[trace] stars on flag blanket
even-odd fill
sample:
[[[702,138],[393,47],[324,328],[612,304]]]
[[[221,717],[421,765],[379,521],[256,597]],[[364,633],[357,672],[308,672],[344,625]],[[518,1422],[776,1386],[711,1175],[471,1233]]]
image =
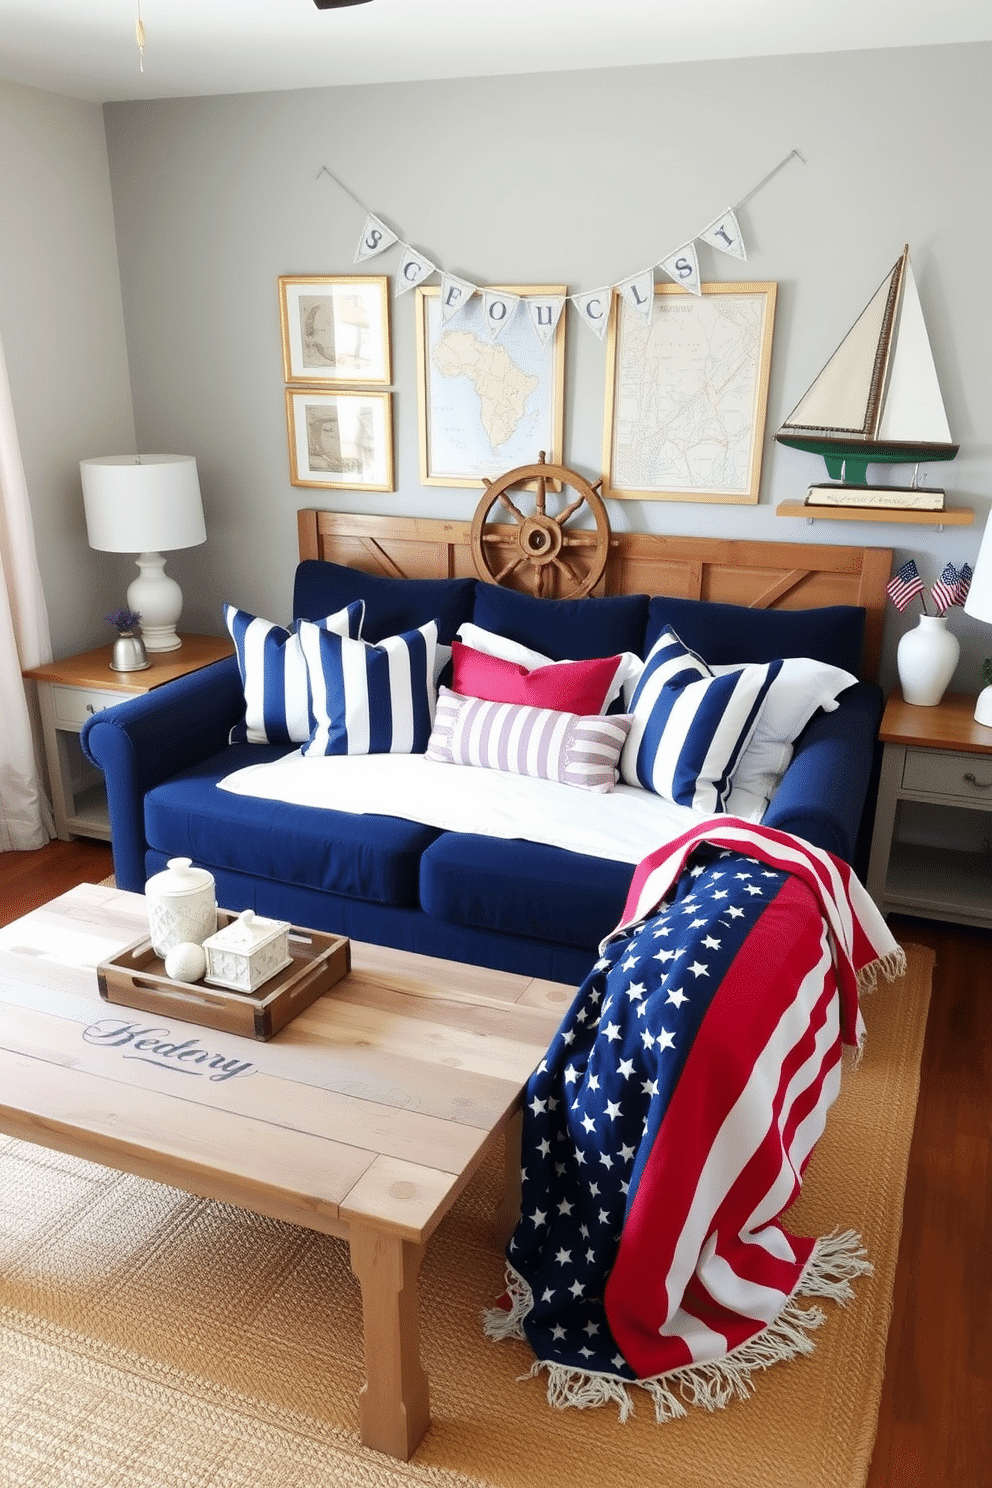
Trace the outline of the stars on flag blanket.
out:
[[[578,993],[546,1056],[528,1084],[524,1117],[521,1219],[507,1249],[510,1264],[528,1285],[533,1301],[523,1326],[537,1356],[586,1373],[614,1375],[627,1382],[637,1378],[610,1333],[602,1300],[630,1204],[697,1034],[725,972],[737,956],[752,927],[789,876],[743,855],[704,845],[696,850],[670,904],[621,938],[611,942]]]

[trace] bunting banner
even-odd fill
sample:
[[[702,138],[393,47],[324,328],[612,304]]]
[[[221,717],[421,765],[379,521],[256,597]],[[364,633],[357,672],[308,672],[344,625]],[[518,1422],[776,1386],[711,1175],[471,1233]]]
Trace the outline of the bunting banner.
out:
[[[747,257],[742,235],[734,211],[728,207],[698,235],[699,239],[720,251],[744,261]]]
[[[639,314],[650,324],[653,314],[654,288],[653,269],[648,269],[621,282],[618,289],[631,310]]]
[[[390,247],[398,241],[398,236],[373,214],[368,213],[354,261],[355,263],[362,262],[371,258]]]
[[[565,296],[552,296],[544,299],[534,296],[527,299],[526,303],[533,328],[542,346],[547,345],[554,333],[565,304]]]
[[[685,290],[697,296],[702,294],[698,260],[694,242],[690,242],[658,262],[658,267]]]
[[[608,285],[594,290],[570,296],[569,298],[578,311],[581,319],[602,339],[608,322],[612,299],[612,287]]]
[[[483,293],[484,319],[492,339],[496,339],[510,322],[520,302],[520,297],[509,293],[493,290],[485,290]]]
[[[471,298],[478,290],[478,286],[451,274],[442,273],[440,303],[442,320],[446,322],[466,305]]]
[[[436,265],[428,259],[405,245],[405,252],[397,273],[395,294],[398,295],[420,284],[436,271]]]
[[[548,344],[568,299],[583,322],[598,338],[604,339],[615,290],[631,310],[650,324],[654,307],[654,275],[656,268],[686,291],[699,297],[703,292],[696,242],[744,262],[748,256],[735,206],[728,206],[682,245],[659,258],[653,266],[600,287],[563,297],[527,298],[530,323],[541,344]],[[326,165],[317,174],[327,174],[366,215],[354,262],[365,262],[399,243],[404,252],[396,276],[394,292],[397,296],[422,283],[436,272],[441,274],[441,312],[445,322],[455,317],[477,293],[483,296],[484,316],[491,338],[496,339],[509,323],[519,306],[519,297],[480,286],[443,270],[404,241],[362,203]],[[739,208],[794,157],[804,164],[804,157],[794,148],[736,203]]]

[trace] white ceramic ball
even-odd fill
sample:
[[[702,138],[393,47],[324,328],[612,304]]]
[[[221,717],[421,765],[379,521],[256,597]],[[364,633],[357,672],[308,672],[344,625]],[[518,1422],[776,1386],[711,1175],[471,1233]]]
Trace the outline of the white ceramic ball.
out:
[[[165,971],[171,979],[184,981],[193,983],[199,981],[205,973],[207,965],[207,958],[202,946],[193,942],[182,942],[169,950],[165,958]]]

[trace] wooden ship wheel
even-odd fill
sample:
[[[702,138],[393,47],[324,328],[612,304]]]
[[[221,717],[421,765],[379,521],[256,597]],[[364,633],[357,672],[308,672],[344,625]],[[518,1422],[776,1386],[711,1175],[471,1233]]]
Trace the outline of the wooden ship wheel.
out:
[[[604,573],[610,542],[610,528],[607,512],[599,491],[602,481],[591,484],[567,466],[546,463],[545,451],[540,452],[538,463],[517,467],[495,481],[483,480],[486,489],[473,518],[471,530],[471,551],[477,575],[483,580],[550,598],[576,598],[590,594]],[[550,481],[573,488],[578,496],[554,516],[547,511],[546,494]],[[528,482],[536,482],[533,512],[529,515],[506,493]],[[565,528],[570,517],[585,505],[594,518],[595,528]],[[508,522],[490,523],[487,519],[495,506],[502,506],[512,519]]]

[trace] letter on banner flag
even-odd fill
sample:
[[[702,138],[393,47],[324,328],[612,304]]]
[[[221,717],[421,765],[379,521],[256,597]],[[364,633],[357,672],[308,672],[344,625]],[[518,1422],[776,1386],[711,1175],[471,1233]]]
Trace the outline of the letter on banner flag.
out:
[[[705,229],[697,235],[699,239],[723,252],[742,260],[747,257],[742,235],[734,211],[729,208],[722,213]]]
[[[436,265],[407,246],[397,274],[395,294],[398,295],[419,284],[436,270]]]
[[[532,325],[542,345],[546,345],[554,333],[565,303],[565,296],[555,296],[546,298],[527,297],[527,305]]]
[[[379,219],[374,214],[369,214],[366,220],[354,261],[359,262],[372,258],[397,242],[397,236]]]
[[[494,339],[501,334],[511,319],[519,304],[520,296],[486,289],[483,293],[484,314],[485,322],[489,330],[490,337]]]
[[[570,297],[578,310],[581,318],[595,333],[599,338],[603,338],[608,321],[612,295],[612,286],[605,286],[595,290],[581,293]]]
[[[618,288],[628,306],[650,324],[653,312],[654,291],[653,270],[648,269],[621,282]]]
[[[701,295],[701,287],[698,263],[694,242],[690,242],[660,261],[658,266],[682,287],[696,295]]]
[[[440,302],[442,321],[446,322],[460,310],[464,308],[477,290],[477,286],[454,275],[443,273],[441,281]]]

